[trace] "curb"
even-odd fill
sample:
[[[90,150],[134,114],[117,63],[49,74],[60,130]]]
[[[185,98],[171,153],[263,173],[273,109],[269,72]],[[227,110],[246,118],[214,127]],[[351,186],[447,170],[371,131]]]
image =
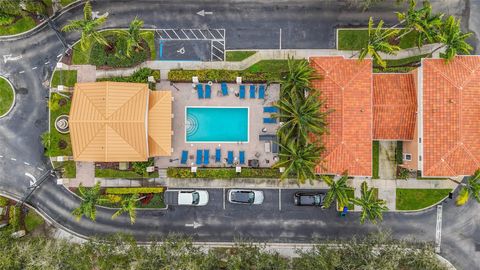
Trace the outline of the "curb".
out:
[[[1,75],[0,74],[0,79],[4,79],[10,86],[10,87],[13,92],[13,100],[11,105],[9,109],[2,115],[0,115],[0,119],[5,117],[6,116],[12,111],[14,106],[16,102],[16,93],[15,89],[13,85],[9,80],[9,79]]]
[[[47,24],[47,20],[52,20],[60,16],[74,8],[79,4],[80,4],[85,0],[78,0],[73,2],[62,8],[60,13],[56,14],[54,14],[46,19],[42,22],[34,27],[24,32],[19,33],[14,35],[10,35],[0,36],[0,41],[5,41],[14,40],[18,38],[20,38],[27,37],[35,32],[40,30],[44,28]]]

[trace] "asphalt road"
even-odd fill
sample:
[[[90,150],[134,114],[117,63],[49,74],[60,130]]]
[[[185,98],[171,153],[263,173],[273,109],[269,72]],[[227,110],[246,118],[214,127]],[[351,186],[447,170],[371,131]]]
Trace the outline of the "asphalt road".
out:
[[[31,204],[50,217],[58,224],[85,236],[102,235],[119,231],[134,234],[139,241],[145,241],[160,237],[172,232],[189,234],[199,241],[230,241],[240,238],[247,238],[257,241],[280,242],[310,242],[314,240],[341,237],[346,238],[383,229],[391,230],[395,237],[433,242],[435,238],[436,210],[432,209],[416,213],[388,213],[380,225],[359,225],[358,214],[353,213],[341,219],[335,211],[312,208],[297,209],[291,205],[291,190],[282,191],[280,211],[278,190],[267,190],[265,205],[245,207],[226,204],[223,210],[223,190],[210,190],[212,203],[202,208],[173,207],[166,211],[139,211],[136,224],[130,225],[126,215],[111,221],[112,210],[99,208],[97,222],[84,219],[77,223],[70,213],[78,204],[78,199],[61,186],[56,185],[53,176],[31,197]],[[394,22],[393,11],[399,9],[391,2],[387,2],[366,13],[347,7],[339,1],[223,1],[144,1],[117,1],[106,0],[93,2],[94,10],[111,13],[106,27],[125,27],[136,15],[144,20],[146,27],[167,28],[226,28],[226,49],[241,49],[280,48],[280,29],[282,29],[282,48],[333,48],[335,44],[334,29],[341,26],[365,25],[369,16],[381,17],[390,24]],[[17,101],[13,111],[6,117],[0,120],[0,192],[19,197],[27,191],[29,179],[24,174],[29,173],[37,177],[51,167],[43,154],[40,135],[48,129],[48,115],[46,103],[48,81],[58,58],[65,50],[51,28],[44,27],[32,33],[12,40],[0,40],[0,55],[22,56],[16,61],[0,62],[0,74],[4,75],[15,85]],[[459,209],[450,202],[444,206],[442,242],[442,254],[461,269],[479,269],[480,257],[476,248],[480,242],[478,228],[480,206],[473,202]],[[81,7],[77,7],[54,19],[59,28],[70,19],[80,17],[82,13]],[[463,23],[468,22],[469,13],[464,11],[468,8],[464,1],[451,1],[459,5],[445,5],[446,9],[465,16]],[[72,43],[78,38],[77,34],[69,33],[64,35],[68,43]],[[214,12],[204,17],[195,14],[201,9]],[[203,224],[198,228],[184,226],[194,222]],[[446,1],[434,0],[439,3]]]

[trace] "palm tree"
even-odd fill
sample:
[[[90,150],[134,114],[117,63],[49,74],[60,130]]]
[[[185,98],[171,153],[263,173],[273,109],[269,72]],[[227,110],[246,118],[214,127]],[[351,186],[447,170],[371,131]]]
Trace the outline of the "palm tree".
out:
[[[112,220],[124,213],[128,213],[129,215],[131,224],[134,224],[136,219],[136,206],[137,202],[141,199],[138,194],[133,194],[133,195],[129,197],[124,199],[121,203],[121,208],[115,212],[112,216]]]
[[[434,50],[431,54],[440,49],[445,47],[445,53],[441,56],[448,62],[454,58],[458,53],[462,53],[469,54],[473,49],[473,47],[465,41],[472,35],[472,32],[465,33],[461,32],[460,19],[456,20],[454,16],[449,16],[440,29],[436,37],[436,40],[443,44]]]
[[[314,144],[308,144],[304,145],[298,144],[295,141],[291,140],[286,144],[279,144],[282,149],[283,150],[279,153],[280,161],[276,163],[273,167],[276,168],[286,168],[281,176],[281,180],[285,179],[292,174],[296,174],[298,184],[304,184],[306,179],[311,180],[315,178],[315,174],[314,171],[315,167],[318,163],[319,158],[323,148]]]
[[[324,208],[329,208],[334,201],[337,200],[340,206],[346,206],[350,200],[347,195],[347,191],[351,188],[347,186],[348,176],[348,172],[346,171],[342,174],[341,178],[336,181],[331,177],[327,176],[322,177],[323,181],[330,187],[325,197],[324,204]]]
[[[461,185],[462,185],[457,198],[455,203],[459,206],[466,204],[469,200],[469,198],[473,196],[473,197],[476,201],[480,203],[480,169],[478,169],[467,181],[466,183],[462,183],[454,180],[452,178],[451,180]]]
[[[382,19],[378,24],[376,28],[374,28],[374,23],[372,17],[370,17],[368,25],[368,41],[365,47],[360,50],[359,60],[363,60],[368,54],[373,58],[376,63],[385,68],[386,67],[386,63],[382,58],[379,53],[382,52],[388,54],[396,54],[396,52],[400,50],[400,46],[393,45],[388,42],[388,38],[395,36],[399,33],[397,29],[382,29],[384,23]]]
[[[362,210],[360,218],[360,222],[363,224],[367,218],[369,220],[374,224],[376,224],[378,220],[383,221],[383,212],[389,210],[386,206],[386,202],[377,198],[373,188],[369,189],[367,183],[363,182],[361,186],[361,198],[354,198],[351,200],[354,204],[362,207]]]
[[[417,34],[417,39],[416,43],[419,48],[424,44],[425,40],[430,42],[434,42],[434,38],[439,28],[441,27],[443,14],[438,14],[432,15],[432,7],[428,1],[423,2],[423,7],[419,9],[416,9],[416,0],[411,0],[408,11],[403,13],[399,12],[396,13],[399,21],[405,24],[405,29],[403,33],[396,38],[397,40],[401,38],[414,30]]]
[[[124,38],[125,42],[125,47],[124,49],[126,53],[127,57],[131,57],[132,53],[136,50],[142,50],[144,49],[141,44],[142,40],[150,33],[146,32],[141,32],[141,28],[143,27],[144,22],[136,17],[130,24],[128,30],[115,31],[120,35],[120,36]]]
[[[282,81],[282,89],[281,93],[282,97],[297,98],[301,100],[305,98],[305,94],[310,90],[310,85],[311,81],[318,78],[315,69],[309,65],[308,61],[302,60],[295,60],[292,58],[288,58],[288,73]]]
[[[76,217],[77,221],[81,219],[82,216],[85,216],[89,218],[94,222],[96,218],[96,205],[100,202],[105,201],[109,201],[106,199],[102,199],[100,193],[100,184],[98,181],[95,186],[89,189],[87,189],[80,183],[78,190],[81,196],[82,200],[79,206],[73,210],[72,214]]]
[[[80,43],[82,51],[86,51],[91,45],[93,41],[97,42],[106,46],[109,46],[108,42],[102,34],[98,32],[98,28],[106,22],[107,18],[106,16],[98,17],[100,18],[93,19],[92,14],[92,9],[91,5],[89,1],[87,1],[84,7],[84,18],[81,20],[70,20],[68,24],[62,28],[62,31],[67,32],[75,31],[79,30],[81,33]]]
[[[275,105],[279,110],[279,113],[273,114],[274,117],[282,119],[283,123],[278,130],[278,134],[280,134],[282,139],[291,139],[304,142],[308,141],[308,136],[312,134],[319,135],[325,133],[327,124],[325,119],[329,111],[325,112],[321,111],[324,101],[320,99],[318,94],[312,94],[308,95],[305,100],[292,99],[284,98],[279,100]]]

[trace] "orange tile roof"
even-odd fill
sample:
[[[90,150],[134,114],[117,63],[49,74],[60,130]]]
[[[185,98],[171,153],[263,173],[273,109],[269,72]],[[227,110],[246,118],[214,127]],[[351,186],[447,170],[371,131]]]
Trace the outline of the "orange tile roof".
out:
[[[480,165],[480,127],[479,123],[480,109],[480,56],[458,56],[447,65],[443,59],[423,59],[423,66],[423,176],[446,176],[471,175]]]
[[[391,73],[373,74],[373,127],[373,138],[376,140],[413,140],[416,123],[417,103],[415,80],[416,76],[416,70],[415,73]]]
[[[149,156],[171,156],[172,118],[172,96],[171,91],[151,91],[149,98],[148,127],[148,136]]]
[[[372,142],[373,138],[372,131],[373,114],[372,105],[372,61],[368,59],[361,61],[354,59],[346,59],[340,56],[334,57],[316,57],[310,58],[310,62],[322,78],[313,82],[313,86],[320,91],[325,102],[326,110],[334,110],[327,118],[329,134],[323,136],[326,149],[323,159],[323,163],[316,168],[316,173],[340,174],[347,169],[352,176],[372,176]]]
[[[149,93],[148,85],[142,84],[107,82],[96,82],[92,83],[76,83],[69,117],[70,133],[74,160],[81,161],[102,161],[106,162],[123,161],[145,161],[148,157],[148,149],[146,131],[147,106]]]

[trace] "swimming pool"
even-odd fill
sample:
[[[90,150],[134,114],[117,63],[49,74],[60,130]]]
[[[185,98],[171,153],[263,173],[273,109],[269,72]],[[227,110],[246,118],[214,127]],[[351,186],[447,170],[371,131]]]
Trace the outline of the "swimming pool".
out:
[[[234,143],[239,142],[249,142],[249,108],[245,107],[185,107],[185,124],[186,142],[205,143],[226,142],[230,142]]]

